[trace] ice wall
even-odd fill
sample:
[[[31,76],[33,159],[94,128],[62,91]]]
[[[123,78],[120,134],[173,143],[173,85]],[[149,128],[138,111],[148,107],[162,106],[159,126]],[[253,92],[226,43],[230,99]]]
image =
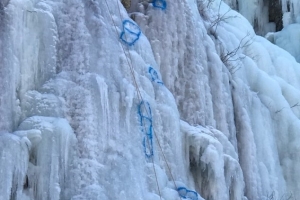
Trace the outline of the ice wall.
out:
[[[298,165],[296,160],[288,155],[279,152],[296,151],[297,147],[291,147],[287,134],[297,134],[292,137],[299,137],[296,132],[290,132],[290,126],[297,126],[297,99],[291,100],[286,92],[279,92],[288,89],[281,84],[287,80],[288,88],[296,91],[298,87],[299,64],[285,52],[255,35],[251,26],[237,13],[231,10],[225,5],[218,2],[198,1],[198,10],[196,10],[192,1],[190,2],[172,3],[164,14],[159,15],[151,7],[141,6],[138,11],[145,15],[134,13],[132,17],[142,26],[154,50],[157,61],[160,65],[164,82],[174,95],[182,118],[191,124],[213,125],[223,132],[236,149],[239,155],[239,162],[243,172],[245,184],[245,195],[250,199],[268,199],[273,192],[279,198],[293,191],[296,199],[296,190],[289,188],[298,185],[284,178],[290,175],[289,163],[292,159],[293,165]],[[173,27],[169,25],[172,20],[179,20],[174,13],[178,13],[179,8],[186,7],[186,11],[179,14],[180,22]],[[296,121],[284,114],[280,116],[281,108],[287,109],[291,108]],[[222,197],[212,197],[216,192],[204,195],[205,198],[219,199]],[[282,123],[289,118],[285,131],[282,132]],[[199,108],[206,113],[202,116],[197,112]],[[164,49],[172,49],[173,57]],[[287,78],[286,74],[295,74],[292,79]],[[175,40],[169,40],[170,36],[164,32],[171,32],[171,36]],[[226,16],[226,20],[220,20],[220,16]],[[282,61],[282,55],[286,56],[286,60]],[[290,72],[285,71],[288,64]],[[224,191],[222,198],[227,198]],[[156,38],[162,38],[159,43]],[[267,86],[272,84],[272,90]],[[280,163],[286,163],[284,168]],[[294,174],[300,174],[295,169]],[[204,175],[197,175],[194,177],[201,177]],[[272,116],[279,117],[275,120]],[[273,104],[274,98],[277,103]],[[188,80],[193,80],[191,84]],[[285,149],[289,146],[290,150]]]
[[[253,26],[257,34],[264,36],[269,32],[279,31],[284,27],[288,26],[289,24],[300,23],[300,2],[297,0],[249,0],[251,1],[245,0],[224,0],[224,2],[228,4],[232,9],[236,10],[242,14]]]
[[[276,25],[274,22],[270,22],[269,17],[270,12],[272,12],[268,9],[270,8],[270,4],[273,4],[278,3],[279,5],[280,0],[224,0],[224,2],[228,4],[230,8],[235,10],[242,14],[252,25],[254,29],[258,35],[264,35],[269,32],[274,32],[276,29]],[[277,13],[275,14],[279,16],[283,14],[281,13]]]
[[[232,8],[239,11],[242,15],[246,17],[256,29],[257,33],[261,35],[264,35],[269,32],[280,31],[283,27],[287,27],[288,25],[296,23],[300,23],[300,2],[296,0],[283,0],[261,1],[262,0],[254,1],[234,1],[226,0]]]
[[[298,41],[299,41],[299,33],[300,24],[294,23],[296,24],[291,24],[285,27],[282,31],[270,34],[273,38],[273,43],[289,52],[297,61],[298,62],[300,62],[300,50]]]
[[[0,51],[1,61],[0,132],[0,190],[2,199],[36,199],[108,200],[113,199],[172,200],[187,197],[191,199],[210,199],[255,200],[279,198],[287,194],[298,200],[299,180],[299,120],[300,74],[299,65],[290,54],[255,34],[251,25],[244,17],[220,1],[197,0],[171,1],[146,1],[132,0],[128,13],[120,1],[86,0],[43,0],[11,0],[1,4]],[[126,33],[138,35],[136,42],[130,47],[120,39],[120,34],[125,31],[123,20],[128,20],[137,24],[143,32],[139,35],[133,29]],[[142,123],[139,107],[142,101],[148,102],[147,121]],[[153,157],[145,155],[145,146],[153,149]]]
[[[1,185],[0,189],[1,193],[0,195],[1,199],[26,199],[22,192],[23,192],[23,186],[25,182],[27,172],[28,162],[29,158],[30,142],[26,136],[22,138],[12,134],[8,133],[1,133],[0,139],[1,149],[0,154],[1,158],[0,167],[0,175],[1,179],[0,183]]]
[[[284,24],[287,25],[291,23],[300,23],[300,2],[296,0],[281,0],[282,4],[282,6],[284,14],[284,19],[282,20],[286,20]]]

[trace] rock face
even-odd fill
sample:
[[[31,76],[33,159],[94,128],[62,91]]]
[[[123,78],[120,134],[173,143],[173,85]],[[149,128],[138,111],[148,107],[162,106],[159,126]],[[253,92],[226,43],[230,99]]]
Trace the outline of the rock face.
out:
[[[278,31],[282,30],[283,26],[282,17],[283,15],[282,10],[282,6],[279,0],[272,0],[268,2],[269,6],[269,22],[274,22],[276,25],[276,31]]]
[[[121,1],[124,7],[128,10],[130,8],[131,4],[131,0],[123,0]]]

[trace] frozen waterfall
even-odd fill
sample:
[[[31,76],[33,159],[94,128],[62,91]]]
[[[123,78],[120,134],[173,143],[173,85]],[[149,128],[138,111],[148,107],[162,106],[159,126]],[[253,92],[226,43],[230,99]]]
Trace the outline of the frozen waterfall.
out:
[[[0,7],[0,200],[7,200],[173,200],[177,199],[202,200],[243,200],[300,199],[300,65],[299,30],[300,3],[296,0],[281,0],[284,30],[277,33],[267,19],[267,8],[263,1],[201,0],[36,0],[0,0]],[[258,24],[260,33],[269,32],[265,37],[256,35],[253,26],[257,17],[262,17]]]

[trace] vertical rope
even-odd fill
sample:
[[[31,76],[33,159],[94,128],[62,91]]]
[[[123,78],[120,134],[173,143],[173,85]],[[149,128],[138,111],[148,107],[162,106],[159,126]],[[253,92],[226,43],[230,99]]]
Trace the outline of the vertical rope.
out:
[[[129,49],[127,46],[128,50],[128,53],[130,57],[130,63],[126,55],[125,49],[124,48],[122,43],[121,45],[126,58],[128,65],[130,68],[130,69],[134,82],[138,96],[139,100],[142,101],[143,101],[143,99],[137,83],[134,73],[132,60],[131,55],[129,51]],[[152,155],[152,165],[155,176],[155,178],[159,194],[161,200],[162,200],[161,192],[159,187],[157,175],[154,163],[154,159]],[[107,0],[105,0],[106,4],[107,7],[112,21],[114,25],[117,36],[118,34],[117,30],[116,25],[111,15],[110,10],[108,5]],[[122,19],[121,14],[118,0],[117,1],[117,3],[120,16]],[[146,110],[148,117],[149,115],[149,114],[146,108],[145,109]],[[146,140],[148,141],[148,144],[150,147],[149,140]],[[144,127],[146,126],[143,123]],[[126,38],[126,35],[125,36]]]
[[[126,53],[123,44],[121,44],[122,48],[124,53],[129,67],[133,78],[137,93],[140,101],[143,101],[143,99],[138,85],[134,74],[132,58],[129,49],[129,47],[127,47],[127,51],[129,55],[129,60],[128,57],[126,55]],[[163,156],[163,158],[166,164],[172,180],[174,185],[177,191],[177,186],[170,167],[168,163],[165,155],[162,148],[156,133],[153,128],[154,135],[155,137],[161,152]],[[157,185],[159,193],[160,199],[162,199],[161,194],[161,193],[158,182],[156,170],[154,164],[154,159],[152,155],[152,162],[153,168],[155,175]],[[107,0],[105,0],[110,16],[115,28],[116,33],[118,36],[116,25],[111,15],[111,13],[108,5]],[[120,17],[122,18],[122,17],[119,5],[119,1],[117,0],[117,3]],[[147,108],[145,107],[148,117],[149,115]],[[148,144],[150,147],[149,141],[148,139]],[[181,200],[182,200],[181,196],[179,196]],[[144,127],[146,126],[143,123]],[[130,63],[129,61],[130,59]],[[126,35],[125,36],[126,38]]]

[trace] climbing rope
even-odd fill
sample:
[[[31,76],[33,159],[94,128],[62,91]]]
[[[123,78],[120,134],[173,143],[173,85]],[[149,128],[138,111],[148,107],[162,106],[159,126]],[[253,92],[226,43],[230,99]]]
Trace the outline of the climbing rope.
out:
[[[126,55],[125,48],[124,50],[123,44],[121,45],[127,61],[129,67],[132,75],[135,86],[140,102],[144,101],[143,100],[142,96],[137,83],[134,73],[132,60],[131,55],[128,48],[128,52],[130,59],[130,63],[127,56]],[[160,198],[162,200],[162,197],[158,182],[158,180],[156,170],[154,164],[154,160],[152,155],[152,163],[153,169],[155,176],[157,186]],[[116,25],[113,19],[108,5],[107,0],[105,0],[108,11],[115,28],[116,33],[118,36],[118,32],[116,26]],[[121,18],[121,14],[118,0],[117,1],[117,3],[120,16]]]
[[[158,145],[163,156],[163,158],[166,164],[170,174],[171,178],[176,189],[178,188],[174,178],[172,174],[172,172],[162,148],[157,136],[157,135],[153,128],[153,132],[156,139]],[[136,89],[140,96],[139,98],[143,101],[143,99],[138,86],[137,82],[135,78],[135,76],[132,69],[133,65],[131,55],[129,51],[129,48],[127,47],[128,52],[130,61],[131,61],[131,65],[128,66],[130,66],[132,73],[132,75],[136,85]],[[159,190],[160,200],[161,198],[161,194],[158,183],[156,172],[154,165],[153,155],[152,158],[152,162],[155,175],[158,189]],[[118,0],[117,1],[118,9],[120,17],[121,19],[122,17],[119,5]],[[114,24],[116,32],[117,33],[116,25],[115,24],[112,18],[111,16],[111,18]],[[121,45],[123,49],[124,53],[127,59],[127,57],[125,53],[123,45]],[[148,116],[150,116],[148,112],[146,108],[145,107]],[[149,68],[149,74],[151,69],[152,68]],[[181,200],[182,198],[179,194],[180,198]],[[127,60],[127,61],[129,65],[128,59]],[[165,2],[164,0],[162,1]],[[157,76],[157,73],[156,74]],[[149,143],[149,140],[148,141]]]
[[[134,84],[137,92],[138,98],[140,102],[144,102],[136,80],[133,68],[133,64],[131,55],[129,51],[129,47],[127,45],[127,51],[129,56],[129,60],[128,58],[124,48],[123,43],[121,46],[126,58],[126,60],[130,69],[132,77],[133,77]],[[171,169],[168,163],[156,133],[153,128],[153,132],[159,147],[161,152],[163,156],[163,158],[166,164],[173,182],[176,189],[179,193],[174,177],[173,177]],[[162,197],[158,181],[156,170],[154,164],[154,160],[153,156],[151,156],[153,169],[155,176],[157,186],[160,198],[161,200],[162,198]],[[107,0],[105,0],[108,11],[111,19],[115,28],[115,31],[118,36],[118,33],[117,28],[112,16],[108,5]],[[119,0],[117,0],[117,3],[120,17],[122,18],[122,17],[119,4]],[[146,112],[148,116],[150,116],[148,112],[147,108],[145,107]],[[147,140],[148,142],[148,146],[150,146],[149,140]],[[180,195],[179,195],[181,200],[182,200],[182,196]],[[145,129],[145,124],[143,124],[143,125]],[[125,41],[126,39],[126,34],[125,36]],[[123,24],[124,26],[124,21]]]
[[[128,64],[131,70],[131,73],[135,83],[136,90],[138,94],[138,97],[140,102],[144,102],[143,98],[139,89],[139,87],[136,80],[133,68],[133,64],[131,55],[129,51],[129,47],[127,45],[127,51],[129,56],[130,64],[129,62],[124,49],[123,44],[121,45],[126,58]],[[155,178],[159,194],[160,198],[161,200],[162,198],[161,191],[158,182],[157,173],[154,164],[154,159],[152,155],[151,157],[152,161],[152,165],[155,176]],[[121,20],[122,18],[122,17],[120,9],[118,0],[117,1],[118,9]],[[150,112],[149,114],[148,111],[146,107],[145,108],[146,112],[148,116],[150,116]],[[115,28],[116,32],[116,34],[118,34],[117,31],[116,26],[112,18]],[[149,142],[151,141],[147,140],[148,144],[148,146],[150,146]],[[143,126],[145,126],[144,123]]]

